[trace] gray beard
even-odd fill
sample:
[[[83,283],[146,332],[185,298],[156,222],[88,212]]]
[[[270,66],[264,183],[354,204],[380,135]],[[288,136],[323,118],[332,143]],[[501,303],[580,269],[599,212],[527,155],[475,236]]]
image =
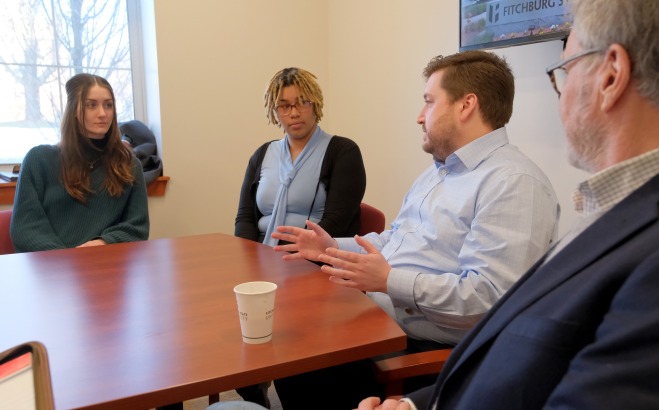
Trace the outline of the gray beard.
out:
[[[587,132],[582,129],[576,132],[580,138],[577,144],[574,143],[575,138],[568,138],[568,160],[570,164],[577,168],[593,174],[601,169],[597,161],[602,158],[604,150],[604,144],[602,140],[603,133],[596,129],[591,129]]]

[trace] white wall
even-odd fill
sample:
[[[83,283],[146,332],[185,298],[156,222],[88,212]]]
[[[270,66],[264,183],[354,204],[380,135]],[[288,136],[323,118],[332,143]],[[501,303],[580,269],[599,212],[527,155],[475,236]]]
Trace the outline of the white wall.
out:
[[[495,51],[504,56],[512,67],[516,78],[516,93],[513,116],[508,127],[511,142],[516,145],[536,162],[551,180],[562,207],[559,234],[565,233],[573,224],[577,215],[571,200],[572,195],[578,183],[587,177],[586,173],[568,165],[564,132],[558,114],[558,99],[545,72],[546,67],[559,60],[562,49],[562,41],[551,42],[513,47]]]
[[[329,58],[330,86],[327,93],[333,107],[331,117],[336,125],[332,132],[352,137],[360,144],[366,164],[368,181],[365,201],[383,209],[389,222],[395,217],[405,193],[420,171],[431,163],[432,158],[421,150],[421,130],[415,119],[422,107],[424,82],[422,71],[429,59],[439,54],[447,55],[458,52],[459,34],[459,2],[444,0],[417,0],[410,2],[371,0],[334,0],[330,2],[329,27]],[[562,206],[561,233],[567,229],[575,217],[570,198],[577,183],[586,175],[566,163],[564,137],[557,110],[558,100],[545,72],[546,67],[560,58],[562,41],[543,43],[501,49],[493,51],[505,57],[513,69],[516,79],[516,95],[513,116],[508,126],[510,140],[534,160],[546,173],[554,186]]]
[[[383,210],[389,223],[395,217],[405,194],[418,174],[432,162],[432,157],[421,150],[422,132],[416,120],[422,107],[424,83],[422,72],[430,58],[438,54],[448,55],[458,51],[458,1],[416,0],[412,2],[369,0],[354,1],[346,0],[332,0],[330,8],[329,63],[332,76],[328,94],[336,108],[332,113],[337,125],[332,131],[355,139],[362,150],[367,170],[367,187],[365,201]]]
[[[280,129],[268,124],[263,107],[263,96],[268,80],[280,69],[289,66],[302,66],[316,74],[323,85],[328,77],[326,1],[282,0],[274,2],[267,0],[225,1],[189,0],[157,0],[155,4],[157,47],[159,69],[161,110],[162,153],[164,172],[171,177],[165,197],[150,199],[152,238],[215,232],[232,233],[239,192],[248,158],[261,143],[282,136]]]
[[[432,159],[420,149],[421,131],[415,121],[422,105],[423,79],[421,73],[429,59],[438,54],[450,54],[458,51],[458,0],[314,0],[187,1],[159,0],[155,2],[160,84],[162,151],[165,173],[172,178],[164,198],[151,198],[152,238],[215,232],[232,233],[239,191],[248,157],[260,143],[281,136],[279,129],[267,123],[263,109],[263,93],[267,82],[276,71],[287,66],[300,66],[316,73],[325,93],[326,111],[322,126],[326,131],[352,138],[360,145],[365,159],[368,182],[365,200],[384,210],[389,222],[394,218],[405,193],[416,176]],[[563,207],[562,232],[569,226],[574,216],[569,198],[582,174],[568,166],[565,159],[563,135],[557,113],[557,100],[544,71],[547,65],[559,59],[562,43],[556,42],[508,48],[496,52],[506,56],[515,73],[517,90],[514,113],[509,128],[510,139],[543,168],[553,183]]]

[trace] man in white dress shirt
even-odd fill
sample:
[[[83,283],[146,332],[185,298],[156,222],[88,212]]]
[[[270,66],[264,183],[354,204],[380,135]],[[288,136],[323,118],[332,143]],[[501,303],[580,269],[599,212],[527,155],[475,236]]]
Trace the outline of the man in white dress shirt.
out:
[[[427,80],[424,94],[424,106],[417,120],[424,131],[422,149],[433,156],[433,162],[415,181],[390,229],[361,237],[333,239],[319,226],[309,221],[307,229],[283,226],[272,237],[292,243],[274,248],[279,251],[296,252],[283,257],[288,260],[302,258],[327,263],[322,269],[335,284],[367,292],[408,334],[410,351],[426,350],[441,344],[455,345],[482,316],[551,245],[556,236],[559,207],[553,188],[544,174],[532,161],[510,144],[504,127],[511,117],[514,97],[514,78],[507,62],[494,54],[481,51],[470,51],[449,56],[433,58],[423,72]],[[352,363],[343,374],[334,368],[275,381],[284,408],[302,408],[308,397],[323,398],[318,408],[339,409],[357,405],[358,400],[344,388],[340,398],[322,390],[330,386],[337,387],[337,377],[348,386],[365,385],[351,381],[369,376],[356,376],[369,368]],[[323,382],[329,378],[335,379],[330,383]]]

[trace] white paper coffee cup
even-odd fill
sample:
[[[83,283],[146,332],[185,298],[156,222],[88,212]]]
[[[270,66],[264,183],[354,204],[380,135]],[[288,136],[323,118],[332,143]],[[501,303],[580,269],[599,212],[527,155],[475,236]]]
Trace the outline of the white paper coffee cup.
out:
[[[236,295],[243,342],[253,344],[266,343],[272,339],[273,319],[274,311],[275,293],[277,286],[275,283],[260,281],[242,283],[234,287],[234,292]]]

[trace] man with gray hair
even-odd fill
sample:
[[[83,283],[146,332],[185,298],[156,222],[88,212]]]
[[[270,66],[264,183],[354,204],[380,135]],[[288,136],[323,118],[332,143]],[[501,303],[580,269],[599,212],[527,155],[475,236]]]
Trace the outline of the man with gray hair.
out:
[[[462,409],[534,409],[545,408],[582,409],[659,408],[659,264],[659,73],[659,0],[570,0],[575,22],[561,61],[546,70],[559,97],[559,112],[566,131],[571,164],[595,174],[578,186],[575,206],[582,216],[571,231],[510,290],[457,346],[442,371],[435,385],[412,393],[402,399],[367,398],[360,403],[359,410]]]

